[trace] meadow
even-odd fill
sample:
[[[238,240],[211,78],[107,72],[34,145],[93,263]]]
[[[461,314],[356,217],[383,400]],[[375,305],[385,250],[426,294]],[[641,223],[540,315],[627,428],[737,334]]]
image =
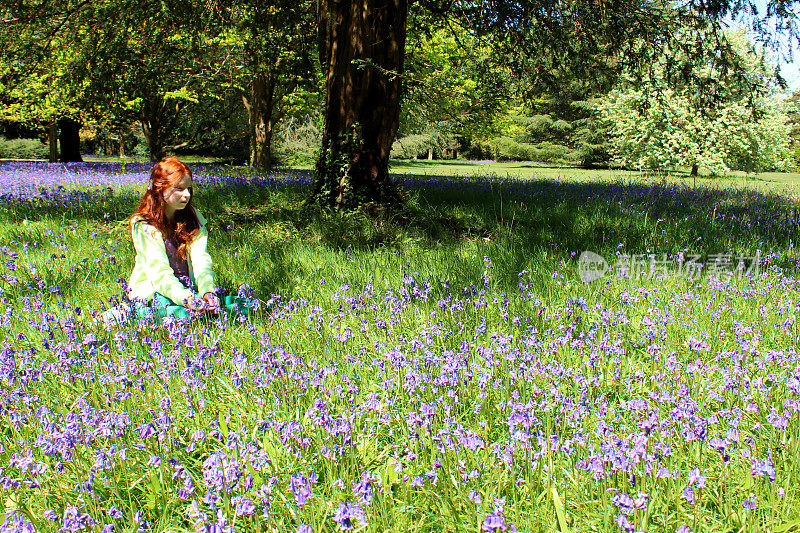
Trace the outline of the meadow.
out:
[[[5,517],[0,531],[427,532],[800,531],[800,327],[797,175],[695,181],[684,176],[562,175],[559,169],[447,171],[447,165],[397,164],[397,180],[406,198],[404,209],[374,218],[360,213],[324,213],[304,201],[311,178],[307,170],[283,170],[267,175],[211,164],[195,164],[195,205],[210,220],[210,246],[220,290],[256,297],[260,306],[249,318],[200,317],[188,323],[142,321],[106,330],[94,318],[121,299],[134,260],[126,223],[145,187],[149,165],[102,162],[69,165],[5,162],[0,164],[0,503]],[[598,279],[585,283],[585,250],[603,257],[608,270]]]

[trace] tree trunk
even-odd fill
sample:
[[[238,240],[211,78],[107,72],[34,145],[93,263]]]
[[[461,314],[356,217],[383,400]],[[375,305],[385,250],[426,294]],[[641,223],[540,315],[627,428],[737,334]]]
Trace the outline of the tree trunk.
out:
[[[248,115],[250,130],[250,152],[249,165],[254,168],[269,170],[272,164],[271,148],[274,126],[273,108],[276,80],[274,76],[269,76],[264,72],[255,77],[251,85],[250,101],[243,99]]]
[[[53,163],[58,161],[58,125],[56,122],[52,122],[48,127],[49,155],[49,162]]]
[[[80,143],[79,132],[81,127],[81,123],[71,118],[66,117],[60,119],[58,123],[59,127],[60,162],[82,162],[80,150]]]
[[[692,176],[696,176],[698,175],[699,167],[696,163],[692,165],[690,175]]]
[[[165,158],[164,139],[164,135],[162,125],[164,103],[162,98],[156,97],[148,100],[142,108],[141,124],[145,138],[147,142],[151,162],[157,162]]]
[[[148,149],[151,162],[157,162],[163,159],[165,154],[161,138],[160,123],[157,117],[152,117],[148,120],[143,118],[142,123],[143,132],[148,145]]]
[[[340,208],[350,208],[372,203],[384,204],[396,198],[388,173],[389,154],[399,123],[401,76],[403,68],[408,0],[364,0],[357,2],[334,0],[318,0],[318,12],[320,57],[326,80],[326,94],[324,110],[325,127],[322,142],[322,150],[315,169],[315,198],[320,204]]]

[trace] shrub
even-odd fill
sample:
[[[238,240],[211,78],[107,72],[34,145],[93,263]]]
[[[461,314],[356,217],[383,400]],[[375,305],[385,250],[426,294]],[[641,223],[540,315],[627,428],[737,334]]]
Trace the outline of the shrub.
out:
[[[437,131],[434,132],[408,135],[395,141],[392,146],[390,154],[390,158],[405,159],[423,158],[428,156],[429,151],[433,153],[435,157],[440,157],[446,149],[458,148],[459,144],[453,135]]]
[[[276,160],[282,163],[291,165],[296,164],[313,164],[316,159],[322,140],[322,117],[318,114],[308,116],[301,120],[291,117],[280,124],[273,138],[273,154]]]
[[[432,136],[428,134],[414,134],[397,139],[393,144],[391,148],[390,157],[398,159],[413,159],[422,157],[426,157],[429,149],[437,150],[432,141]]]
[[[488,142],[480,141],[474,141],[461,148],[459,152],[459,158],[470,160],[482,160],[491,159],[493,156],[492,148]]]
[[[508,137],[503,137],[490,140],[489,142],[494,160],[550,162],[558,163],[579,164],[585,155],[579,150],[575,150],[569,147],[548,142],[542,142],[535,144],[518,142]]]
[[[44,143],[37,139],[7,139],[0,136],[0,159],[48,159],[49,155],[49,147]]]

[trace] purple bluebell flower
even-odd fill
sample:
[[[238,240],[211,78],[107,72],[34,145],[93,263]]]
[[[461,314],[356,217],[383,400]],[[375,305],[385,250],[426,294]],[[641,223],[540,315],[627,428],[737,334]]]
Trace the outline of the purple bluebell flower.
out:
[[[302,507],[309,498],[310,500],[313,496],[310,488],[310,484],[308,478],[302,474],[295,475],[292,475],[290,479],[290,487],[294,495],[297,506]]]
[[[32,523],[26,521],[24,514],[15,510],[14,512],[9,512],[5,514],[3,522],[0,526],[0,533],[37,533]]]
[[[631,533],[635,531],[635,527],[629,520],[625,514],[620,514],[615,520],[615,522],[620,529],[627,532]]]
[[[775,469],[774,464],[770,458],[768,458],[761,461],[752,460],[751,472],[753,476],[767,475],[770,481],[774,482],[776,478],[776,473]]]
[[[622,514],[626,515],[630,515],[634,513],[636,509],[633,499],[626,493],[618,493],[611,499],[611,503],[619,509]]]
[[[742,506],[744,510],[753,510],[757,509],[756,498],[754,494],[750,493],[750,495],[742,502]]]
[[[244,496],[237,496],[231,499],[231,501],[235,506],[235,515],[238,516],[248,515],[253,515],[256,509],[256,505],[254,504],[252,500]]]
[[[481,525],[481,529],[489,533],[503,532],[507,531],[510,533],[517,533],[515,526],[513,524],[506,522],[505,518],[502,513],[497,511],[488,515],[483,521]]]
[[[688,477],[688,481],[690,485],[694,485],[698,488],[705,488],[706,484],[706,479],[700,472],[699,468],[695,468],[690,471]]]
[[[334,516],[334,520],[342,530],[350,530],[354,528],[353,521],[357,520],[362,523],[366,523],[365,513],[360,506],[351,504],[348,500],[347,502],[340,503]]]
[[[97,522],[88,514],[81,512],[81,510],[74,505],[68,504],[65,508],[62,520],[62,527],[60,531],[67,533],[73,533],[87,529],[91,529]]]
[[[357,497],[360,504],[368,505],[372,502],[373,496],[373,484],[379,483],[379,480],[376,475],[366,470],[362,475],[360,481],[353,486],[353,494]]]

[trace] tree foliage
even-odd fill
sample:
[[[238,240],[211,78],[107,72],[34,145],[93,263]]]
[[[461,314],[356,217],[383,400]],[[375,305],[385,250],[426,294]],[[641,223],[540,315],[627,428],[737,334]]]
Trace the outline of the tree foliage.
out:
[[[251,132],[259,163],[269,162],[269,135],[262,131],[272,129],[287,96],[301,83],[313,79],[312,47],[315,40],[312,2],[251,0],[244,2],[188,0],[167,0],[141,3],[130,0],[104,0],[55,3],[42,0],[10,3],[4,8],[8,25],[0,35],[4,43],[16,43],[15,52],[3,66],[7,71],[18,62],[36,66],[49,75],[19,67],[2,77],[15,82],[21,105],[7,108],[22,120],[34,120],[33,114],[19,115],[17,107],[46,109],[46,116],[64,117],[70,109],[80,109],[80,116],[96,123],[103,134],[123,140],[135,121],[141,124],[153,161],[163,157],[166,151],[188,146],[210,128],[207,117],[231,112],[226,100],[242,97],[255,125]],[[65,111],[59,88],[68,88],[70,108]]]
[[[664,169],[682,166],[692,167],[694,173],[701,166],[716,174],[723,174],[732,169],[756,172],[767,169],[786,169],[790,164],[789,156],[788,119],[785,107],[775,93],[768,61],[752,47],[742,31],[729,34],[727,41],[742,72],[739,76],[740,84],[723,83],[724,76],[713,63],[695,64],[687,57],[664,56],[658,60],[661,70],[646,78],[632,74],[606,96],[598,99],[597,108],[610,127],[614,141],[614,155],[619,163],[634,168]],[[679,67],[693,70],[686,80],[672,85],[668,82],[669,69],[668,62],[680,62]]]
[[[604,118],[611,124],[614,137],[614,156],[619,163],[627,167],[641,169],[674,169],[679,166],[705,168],[714,174],[724,174],[732,169],[756,172],[771,169],[786,170],[790,167],[788,128],[785,114],[777,101],[759,102],[760,112],[755,119],[752,110],[739,102],[731,101],[703,111],[696,109],[692,93],[688,90],[678,91],[665,87],[657,97],[645,91],[633,89],[612,91],[600,104],[600,110]]]
[[[54,78],[40,91],[25,90],[27,97],[45,108],[64,90],[68,91],[67,100],[72,107],[80,109],[81,118],[89,117],[109,125],[112,130],[124,130],[134,118],[141,121],[153,159],[161,157],[182,110],[188,102],[196,102],[199,94],[211,94],[204,90],[207,43],[204,25],[208,18],[200,16],[204,11],[196,4],[187,1],[137,2],[130,0],[115,0],[51,2],[44,0],[27,2],[11,2],[6,7],[8,26],[1,36],[4,44],[14,43],[10,62],[20,61],[28,65],[38,65]],[[21,82],[28,85],[40,83],[39,77],[26,70],[21,73]]]
[[[709,65],[718,75],[698,85],[701,99],[713,103],[732,81],[745,91],[750,91],[746,74],[721,27],[721,18],[755,10],[755,5],[741,0],[712,2],[697,0],[676,3],[657,0],[550,0],[473,2],[465,0],[428,0],[421,3],[444,22],[460,24],[478,39],[483,39],[504,56],[511,71],[523,77],[532,92],[557,91],[564,74],[583,80],[612,81],[623,72],[634,72],[653,77],[644,66],[665,57],[662,79],[667,87],[694,83],[695,70],[689,64]],[[327,76],[323,150],[317,166],[317,196],[325,204],[342,207],[353,204],[341,200],[346,195],[380,200],[392,185],[387,177],[388,151],[396,131],[400,100],[396,97],[404,72],[407,0],[366,0],[357,5],[320,1],[321,61]],[[794,0],[769,0],[768,9],[781,23],[789,19],[788,30],[793,32]],[[371,31],[364,31],[352,21],[369,19]],[[687,60],[674,63],[668,58],[679,53]],[[380,90],[372,83],[352,82],[369,78],[378,83]],[[674,39],[678,33],[692,38]],[[333,50],[349,54],[346,58]]]
[[[299,95],[310,90],[318,90],[320,83],[318,66],[315,61],[316,30],[315,3],[309,0],[289,1],[250,0],[245,2],[226,2],[218,4],[222,8],[220,17],[222,50],[230,77],[230,84],[236,91],[247,111],[249,127],[250,150],[249,159],[250,167],[269,168],[272,163],[272,143],[277,124],[289,111]]]
[[[430,27],[430,20],[416,21],[416,25],[409,31],[409,43],[407,48],[400,130],[399,135],[420,134],[433,125],[439,132],[478,138],[488,138],[497,133],[494,122],[497,115],[503,112],[511,95],[512,83],[511,76],[502,59],[495,54],[493,49],[460,26]]]
[[[67,13],[62,20],[57,17],[36,24],[23,23],[17,17],[17,11],[6,5],[0,5],[0,14],[7,23],[0,26],[0,62],[0,119],[7,121],[27,124],[29,128],[47,131],[50,145],[50,160],[55,161],[58,155],[58,122],[68,120],[72,125],[81,121],[81,95],[84,85],[73,83],[69,75],[69,67],[75,56],[70,40],[58,32],[69,20]],[[21,43],[27,44],[23,54]]]

